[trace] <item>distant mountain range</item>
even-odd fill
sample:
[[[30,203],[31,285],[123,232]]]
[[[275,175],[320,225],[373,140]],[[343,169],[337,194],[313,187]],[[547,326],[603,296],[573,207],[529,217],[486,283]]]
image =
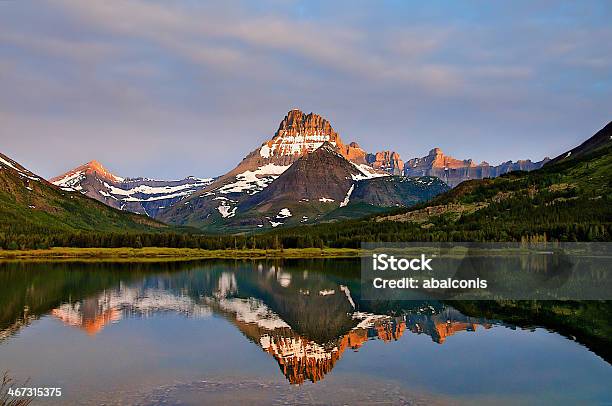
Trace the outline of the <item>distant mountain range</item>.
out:
[[[461,160],[445,155],[440,148],[433,148],[426,157],[414,158],[404,162],[398,153],[393,151],[383,151],[366,155],[366,161],[375,168],[381,169],[393,175],[414,176],[433,176],[439,178],[452,188],[467,180],[493,178],[514,171],[532,171],[540,168],[551,159],[547,158],[533,163],[531,160],[508,161],[496,166],[484,162],[477,164],[471,159]]]
[[[231,171],[215,178],[202,178],[190,177],[172,181],[143,178],[124,178],[113,174],[95,160],[49,180],[64,193],[78,192],[119,210],[142,214],[172,225],[196,227],[209,232],[237,232],[354,218],[396,207],[407,207],[429,200],[466,180],[494,177],[516,170],[530,171],[539,168],[547,162],[548,158],[538,162],[525,161],[509,162],[496,166],[486,163],[476,164],[471,160],[460,160],[444,155],[439,148],[433,148],[426,157],[411,159],[404,163],[397,152],[387,150],[371,153],[365,152],[356,142],[345,143],[326,119],[314,113],[306,114],[294,108],[283,119],[273,137],[251,152]]]
[[[144,178],[125,179],[111,173],[98,162],[94,160],[59,176],[52,178],[50,182],[67,191],[78,191],[107,205],[115,208],[141,214],[145,214],[151,217],[156,217],[159,211],[172,205],[183,198],[201,190],[212,182],[213,178],[203,179],[188,177],[181,180],[169,181]]]
[[[496,166],[491,166],[488,162],[483,162],[479,164],[474,163],[471,159],[465,160],[459,160],[445,155],[440,148],[433,148],[426,157],[412,159],[406,162],[404,167],[403,174],[407,176],[434,176],[439,178],[451,187],[454,187],[467,180],[490,178],[494,178],[513,171],[532,171],[540,168],[551,159],[545,157],[542,161],[534,162],[530,160],[508,161]]]

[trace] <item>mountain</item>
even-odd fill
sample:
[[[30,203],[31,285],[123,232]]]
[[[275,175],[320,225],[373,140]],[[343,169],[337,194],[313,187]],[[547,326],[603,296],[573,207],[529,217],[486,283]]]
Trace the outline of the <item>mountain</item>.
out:
[[[218,179],[209,189],[217,189],[225,185],[232,185],[224,190],[245,192],[249,194],[254,194],[266,187],[270,182],[283,172],[294,162],[302,156],[317,149],[326,142],[336,147],[345,158],[357,164],[364,165],[365,169],[373,173],[378,173],[366,164],[366,153],[354,142],[346,144],[342,141],[339,135],[332,127],[329,121],[317,114],[313,113],[306,114],[297,109],[291,109],[283,119],[273,137],[251,152],[232,170]]]
[[[326,141],[322,146],[302,156],[276,179],[271,185],[259,193],[251,196],[245,201],[243,206],[248,207],[263,205],[267,208],[283,203],[287,201],[291,203],[302,201],[342,201],[352,184],[353,180],[359,179],[365,176],[363,172],[342,156],[338,149]]]
[[[306,114],[297,109],[291,109],[281,122],[273,138],[266,142],[259,148],[249,154],[230,174],[241,173],[246,169],[253,170],[270,164],[288,167],[300,157],[315,150],[327,142],[336,147],[345,158],[359,164],[365,164],[366,153],[354,142],[346,144],[342,141],[339,135],[332,127],[329,121],[317,114],[313,113]]]
[[[33,173],[5,155],[0,154],[0,234],[23,234],[42,233],[83,230],[124,232],[129,231],[154,231],[166,229],[165,225],[144,216],[121,212],[85,196],[80,193],[70,192],[59,188]]]
[[[78,191],[107,205],[118,209],[146,215],[156,217],[159,211],[200,190],[212,183],[213,179],[202,179],[191,177],[180,180],[167,181],[142,178],[125,179],[111,173],[98,162],[94,160],[50,180],[54,184],[67,191]]]
[[[376,206],[387,207],[391,207],[395,206],[406,207],[428,200],[450,189],[446,184],[436,177],[417,177],[389,176],[369,179],[357,182],[354,190],[351,195],[351,202],[355,203],[360,202]]]
[[[329,247],[359,247],[361,242],[368,241],[606,241],[612,240],[612,125],[610,123],[578,147],[561,155],[539,169],[529,172],[511,172],[495,178],[465,181],[453,189],[439,195],[424,203],[362,220],[345,221],[331,225],[322,224],[309,227],[299,227],[275,232],[280,241],[289,241],[293,238],[307,238],[313,241],[323,238]]]
[[[397,152],[389,151],[380,151],[382,152],[371,153],[366,155],[366,162],[374,168],[383,170],[387,172],[392,175],[403,175],[404,171],[404,163]]]
[[[302,156],[315,150],[326,142],[334,146],[345,158],[350,159],[373,176],[386,174],[375,170],[366,164],[365,159],[366,153],[355,143],[345,144],[327,120],[315,113],[306,114],[294,108],[283,119],[273,137],[251,152],[232,170],[221,176],[200,192],[196,193],[182,204],[177,204],[161,211],[159,218],[169,223],[185,225],[187,224],[212,230],[227,223],[229,218],[236,216],[237,206],[249,197],[262,191]]]
[[[478,164],[474,163],[471,159],[465,160],[459,160],[444,154],[440,148],[433,148],[426,157],[410,159],[405,163],[403,175],[408,176],[435,176],[441,179],[450,186],[454,187],[464,181],[468,180],[488,178],[493,178],[512,171],[529,171],[541,168],[550,159],[546,158],[542,161],[534,162],[530,160],[520,160],[516,162],[508,161],[497,166],[493,166],[486,162]]]
[[[384,172],[376,173],[365,168],[366,164],[356,164],[347,160],[342,153],[343,149],[325,141],[316,149],[301,156],[276,176],[265,182],[248,172],[249,176],[237,175],[237,182],[223,184],[215,189],[206,189],[203,193],[188,200],[183,204],[177,205],[162,213],[161,218],[176,224],[187,224],[214,229],[224,229],[247,230],[268,227],[276,227],[284,224],[304,222],[318,218],[323,214],[348,203],[354,182],[376,176],[387,176]],[[249,187],[249,179],[255,184],[256,188]],[[262,168],[269,167],[276,164],[268,162]]]
[[[159,218],[171,224],[195,226],[208,231],[247,231],[292,224],[309,223],[327,220],[326,214],[349,205],[361,203],[358,210],[348,209],[342,210],[341,218],[379,212],[380,207],[404,206],[419,202],[447,189],[428,178],[421,183],[414,179],[391,177],[386,171],[386,164],[374,167],[368,163],[368,155],[355,141],[346,145],[327,120],[314,113],[307,114],[295,109],[286,114],[272,138],[247,155],[237,167],[219,178],[202,191],[160,213]],[[368,181],[381,177],[390,177],[389,183],[397,182],[403,185],[398,188]],[[354,199],[350,196],[355,189],[360,191],[360,198]],[[389,157],[397,157],[392,152]],[[383,193],[391,194],[385,197]]]
[[[350,196],[355,187],[365,188],[366,180],[389,176],[383,166],[376,168],[368,164],[368,154],[355,143],[345,144],[327,120],[314,113],[307,114],[295,109],[287,113],[272,138],[250,153],[231,171],[217,179],[202,191],[161,212],[159,218],[171,224],[189,225],[212,231],[241,231],[296,223],[317,221],[326,213],[359,201],[369,203],[369,197],[353,202]],[[420,193],[421,187],[415,183],[415,189],[410,200],[397,196],[370,200],[383,202],[385,206],[403,205],[407,202],[421,201],[433,193]],[[399,179],[392,177],[393,182]]]

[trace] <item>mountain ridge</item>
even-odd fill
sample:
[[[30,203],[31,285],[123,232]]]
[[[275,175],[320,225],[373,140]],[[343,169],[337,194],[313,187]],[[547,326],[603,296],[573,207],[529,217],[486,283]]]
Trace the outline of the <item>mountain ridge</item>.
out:
[[[75,192],[63,190],[28,170],[14,160],[0,153],[0,229],[0,233],[13,234],[21,234],[77,231],[84,230],[118,232],[142,231],[156,232],[162,229],[168,229],[166,225],[144,216],[122,212]]]
[[[440,148],[437,147],[430,150],[427,156],[419,158],[414,158],[405,162],[403,174],[406,176],[435,176],[441,179],[450,186],[454,187],[467,180],[487,178],[494,178],[503,174],[518,170],[525,171],[529,171],[541,168],[545,164],[551,159],[545,157],[542,161],[534,162],[530,160],[507,161],[497,165],[491,165],[485,161],[478,164],[471,159],[460,160],[444,154]]]

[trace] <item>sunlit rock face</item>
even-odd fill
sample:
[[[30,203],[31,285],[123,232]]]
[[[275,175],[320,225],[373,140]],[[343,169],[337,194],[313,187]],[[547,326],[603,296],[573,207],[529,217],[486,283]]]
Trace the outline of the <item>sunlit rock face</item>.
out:
[[[401,159],[399,153],[392,151],[381,151],[371,154],[367,154],[366,159],[367,163],[373,167],[373,168],[383,170],[388,173],[394,175],[403,175],[404,171],[404,163]]]
[[[493,178],[509,172],[518,170],[527,171],[535,170],[541,168],[549,159],[549,157],[537,162],[533,162],[530,160],[508,161],[496,166],[491,165],[484,161],[478,165],[471,159],[461,160],[445,155],[440,148],[433,148],[426,157],[409,159],[405,164],[403,172],[405,176],[434,176],[439,178],[453,188],[463,181],[474,179]]]

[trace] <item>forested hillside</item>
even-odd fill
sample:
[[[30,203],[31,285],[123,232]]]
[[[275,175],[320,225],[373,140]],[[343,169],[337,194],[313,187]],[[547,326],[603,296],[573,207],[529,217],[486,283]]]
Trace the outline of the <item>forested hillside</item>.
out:
[[[22,245],[29,241],[37,241],[37,244],[45,246],[51,243],[50,236],[60,233],[72,233],[81,231],[110,232],[155,232],[167,229],[165,225],[147,217],[120,211],[109,207],[99,202],[84,196],[80,193],[64,191],[29,171],[8,157],[0,154],[0,247],[8,248]]]

